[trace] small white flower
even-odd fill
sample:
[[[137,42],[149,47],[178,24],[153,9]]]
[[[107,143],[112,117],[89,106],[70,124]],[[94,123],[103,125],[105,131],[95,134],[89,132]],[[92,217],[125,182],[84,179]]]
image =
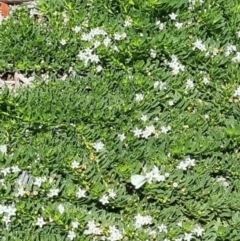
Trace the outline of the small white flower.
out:
[[[114,198],[116,197],[116,193],[111,189],[109,191],[108,189],[109,197]]]
[[[146,122],[148,119],[147,115],[142,115],[140,119],[144,122]]]
[[[41,217],[37,219],[36,226],[39,226],[41,229],[46,223],[43,218],[44,217]]]
[[[138,129],[137,126],[133,131],[135,137],[136,137],[140,138],[143,132],[143,130],[142,129]]]
[[[74,26],[76,27],[72,30],[76,33],[80,32],[81,28],[80,26]]]
[[[16,216],[16,212],[17,210],[15,206],[13,205],[9,205],[5,207],[5,213],[9,214],[7,215],[11,217],[12,216]]]
[[[152,59],[156,58],[157,54],[156,50],[150,49],[150,54],[151,58],[154,58]]]
[[[8,228],[8,225],[11,221],[10,217],[11,218],[9,215],[4,215],[2,218],[2,220]]]
[[[174,105],[174,101],[173,100],[169,100],[168,102],[169,106],[173,106]]]
[[[227,187],[229,186],[229,182],[228,184],[227,179],[221,176],[222,177],[217,178],[216,181],[220,183],[222,186]]]
[[[63,38],[60,42],[61,45],[66,45],[67,41],[64,39]]]
[[[12,166],[11,169],[12,169],[12,173],[17,173],[21,171],[21,169],[17,166]]]
[[[192,232],[195,234],[196,234],[197,237],[201,237],[203,235],[204,229],[202,227],[198,226],[194,228]]]
[[[240,31],[237,32],[237,37],[240,38]]]
[[[35,177],[34,183],[33,184],[39,187],[41,187],[43,180],[41,177]]]
[[[186,89],[193,89],[194,87],[194,82],[190,79],[188,79],[186,85]]]
[[[158,30],[163,30],[165,26],[164,27],[164,23],[161,23],[158,19],[158,21],[156,21],[155,25],[160,29]]]
[[[143,216],[139,214],[138,213],[135,217],[135,227],[137,228],[141,228],[142,226],[152,224],[152,217],[148,215],[144,216]]]
[[[118,139],[119,137],[120,141],[124,141],[126,138],[125,134],[124,133],[122,134],[118,134]]]
[[[183,27],[183,23],[177,22],[174,24],[177,29],[181,29]]]
[[[2,154],[7,154],[7,145],[0,145],[0,152],[2,152]]]
[[[15,195],[15,197],[19,197],[20,196],[21,197],[25,195],[26,193],[26,192],[22,186],[19,186],[18,189],[18,191]]]
[[[74,240],[72,239],[76,238],[76,233],[75,232],[70,230],[68,233],[67,238],[71,240]]]
[[[163,224],[162,223],[159,227],[158,225],[159,232],[163,232],[167,233],[168,231],[167,230],[167,226]]]
[[[80,163],[75,160],[74,160],[71,165],[72,168],[75,169],[79,168]]]
[[[104,205],[109,203],[109,199],[108,201],[109,197],[106,195],[105,194],[102,198],[101,197],[99,201]]]
[[[202,42],[202,41],[198,39],[193,43],[194,49],[196,48],[200,50],[201,51],[206,51],[206,47],[205,46]]]
[[[80,223],[76,221],[72,221],[71,225],[74,229],[78,228],[79,224]]]
[[[105,145],[104,146],[103,142],[99,141],[97,143],[96,141],[93,145],[94,149],[98,152],[102,151],[103,150]]]
[[[105,47],[109,46],[110,42],[111,44],[111,40],[108,36],[103,40],[103,45],[104,43]]]
[[[96,68],[97,73],[98,72],[101,72],[103,69],[104,68],[100,65],[99,64]]]
[[[178,183],[176,182],[174,182],[173,185],[174,188],[177,188],[178,187]]]
[[[11,171],[10,167],[5,168],[1,169],[0,174],[1,172],[4,176],[8,176],[6,175],[12,172]]]
[[[170,13],[172,14],[169,14],[170,19],[172,20],[176,20],[176,19],[178,15],[174,13]]]
[[[49,193],[46,195],[49,197],[59,196],[58,195],[60,191],[60,189],[56,188],[51,188]]]
[[[59,205],[58,206],[58,211],[61,213],[59,214],[63,214],[65,210],[64,206],[61,204]]]
[[[84,189],[78,188],[78,192],[77,190],[76,195],[78,198],[82,198],[86,197],[86,190]]]
[[[236,98],[240,99],[240,85],[235,91],[233,95],[233,97],[238,97]]]
[[[209,85],[210,81],[208,77],[204,76],[203,79],[203,83],[207,85],[208,83]]]
[[[132,25],[132,20],[131,19],[127,19],[126,21],[125,19],[124,26],[124,27],[128,27]]]
[[[136,101],[138,101],[138,102],[143,100],[144,99],[144,95],[142,94],[136,94],[135,97]]]
[[[183,240],[187,241],[191,241],[193,239],[193,235],[190,233],[184,233],[184,237]]]
[[[171,127],[169,126],[163,126],[161,127],[161,131],[163,134],[167,134],[171,129]]]

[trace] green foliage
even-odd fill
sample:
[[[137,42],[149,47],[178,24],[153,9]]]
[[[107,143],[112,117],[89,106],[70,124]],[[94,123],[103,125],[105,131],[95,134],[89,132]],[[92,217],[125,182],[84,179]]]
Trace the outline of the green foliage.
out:
[[[31,16],[26,6],[20,7],[5,21],[0,24],[0,73],[20,71],[27,76],[35,76],[36,80],[27,88],[22,87],[16,93],[5,87],[0,95],[0,203],[0,236],[2,240],[103,240],[169,240],[174,241],[185,240],[238,241],[240,229],[240,166],[239,157],[240,129],[239,121],[240,117],[238,86],[240,85],[239,61],[232,61],[239,50],[239,36],[240,11],[238,1],[206,1],[201,4],[199,0],[194,7],[187,1],[146,0],[142,1],[103,0],[89,1],[66,0],[62,1],[40,0],[36,8],[42,18]],[[132,174],[141,174],[148,177],[146,184],[137,190],[130,182]],[[202,51],[193,45],[198,40],[202,40],[206,49]],[[16,183],[23,171],[28,171],[21,184]],[[227,47],[234,44],[237,49],[227,55]],[[100,226],[90,229],[88,224],[93,221]],[[178,13],[176,21],[169,19],[172,13]],[[90,57],[86,61],[86,51],[90,51]],[[183,23],[182,27],[177,28],[176,23]],[[78,227],[73,226],[74,221],[79,223]],[[21,169],[15,171],[16,166]],[[175,63],[174,56],[178,59]]]

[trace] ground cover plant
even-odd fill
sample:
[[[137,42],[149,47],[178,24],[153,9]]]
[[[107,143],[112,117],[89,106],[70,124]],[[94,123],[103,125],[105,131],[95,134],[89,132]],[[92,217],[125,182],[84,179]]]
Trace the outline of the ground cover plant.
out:
[[[175,241],[206,240],[210,241],[239,240],[240,226],[240,157],[239,153],[240,133],[240,69],[240,1],[208,0],[169,0],[124,0],[64,1],[42,0],[32,5],[21,5],[6,19],[1,19],[0,32],[0,68],[1,76],[0,113],[0,240],[112,240],[146,241],[154,240]],[[28,86],[12,89],[7,86],[7,76],[16,73],[29,80]]]

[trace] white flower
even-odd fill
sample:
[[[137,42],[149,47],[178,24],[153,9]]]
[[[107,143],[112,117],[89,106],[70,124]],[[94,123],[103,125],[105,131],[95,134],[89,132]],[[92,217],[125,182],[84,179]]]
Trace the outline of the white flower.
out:
[[[120,41],[118,40],[122,40],[125,39],[127,35],[125,34],[127,33],[115,33],[114,35],[114,39]]]
[[[227,179],[221,176],[222,177],[219,177],[215,180],[218,182],[222,185],[222,186],[227,187],[229,186],[229,182],[228,184]]]
[[[150,54],[151,58],[154,58],[152,59],[156,58],[157,54],[156,50],[150,49]]]
[[[240,31],[237,32],[237,37],[240,38]]]
[[[58,196],[58,195],[60,191],[58,188],[51,188],[49,194],[48,192],[47,196],[50,197]]]
[[[11,221],[10,216],[8,215],[4,215],[2,219],[2,220],[5,224],[7,227],[8,225]]]
[[[172,106],[174,105],[174,101],[173,100],[169,100],[168,103],[171,107]]]
[[[176,20],[176,19],[178,15],[174,13],[170,13],[172,14],[169,14],[170,19],[172,20]]]
[[[160,29],[158,30],[163,30],[164,28],[164,23],[161,23],[158,19],[158,21],[156,21],[155,25]]]
[[[72,30],[76,33],[78,33],[81,29],[81,27],[79,26],[74,26],[76,27]]]
[[[229,45],[226,47],[225,56],[229,56],[230,54],[237,51],[237,49],[235,45]]]
[[[98,152],[102,151],[103,150],[105,145],[104,146],[103,142],[99,141],[97,143],[96,141],[93,145],[94,149]]]
[[[184,233],[184,238],[182,239],[186,241],[190,241],[194,238],[193,237],[191,233]]]
[[[193,43],[194,49],[196,48],[200,50],[201,51],[206,51],[206,47],[205,46],[202,42],[202,41],[198,39]]]
[[[107,239],[111,241],[117,241],[122,239],[123,237],[123,236],[119,230],[114,226],[109,226],[109,231],[110,235]]]
[[[19,197],[20,195],[20,197],[24,196],[26,192],[22,186],[19,186],[18,189],[18,191],[15,195],[15,197]]]
[[[235,91],[233,95],[233,97],[238,97],[236,98],[240,99],[240,85]]]
[[[105,194],[102,198],[101,197],[99,201],[104,205],[109,203],[109,199],[108,201],[109,197],[106,195]]]
[[[142,115],[140,119],[144,122],[146,122],[148,119],[147,115]]]
[[[197,237],[201,237],[203,235],[204,229],[202,227],[198,226],[194,228],[192,232],[196,234]]]
[[[7,145],[0,145],[0,152],[2,152],[2,154],[7,154]]]
[[[236,63],[239,63],[240,61],[240,52],[236,52],[236,56],[232,58],[232,61]]]
[[[187,163],[186,163],[183,161],[182,161],[177,165],[177,169],[186,170],[187,170],[188,166]]]
[[[21,169],[17,166],[12,166],[11,169],[12,169],[12,173],[17,173],[21,171]]]
[[[79,224],[80,223],[76,221],[72,221],[71,224],[71,225],[74,229],[78,228]]]
[[[65,210],[64,206],[61,204],[58,205],[58,211],[61,213],[59,214],[63,214]]]
[[[86,197],[86,190],[84,189],[78,188],[78,192],[77,190],[76,195],[78,198],[82,198]]]
[[[61,45],[66,45],[67,41],[64,39],[63,38],[60,42]]]
[[[105,47],[109,46],[110,42],[111,44],[111,40],[108,36],[103,40],[103,45],[104,43]]]
[[[167,226],[163,224],[162,223],[159,227],[158,225],[159,232],[163,232],[167,233],[168,231],[167,230]]]
[[[68,233],[67,238],[70,238],[68,239],[73,240],[75,237],[76,239],[76,233],[75,232],[70,230]]]
[[[139,214],[138,213],[135,217],[135,227],[137,228],[141,228],[142,226],[152,224],[152,217],[148,215],[144,216],[143,216]]]
[[[175,241],[182,241],[182,238],[177,238],[175,239],[173,240]]]
[[[71,165],[72,168],[75,169],[79,168],[80,163],[75,160],[74,160]]]
[[[8,205],[10,206],[5,206],[5,213],[9,214],[7,215],[11,217],[12,216],[16,216],[16,212],[17,210],[15,206],[13,205]]]
[[[132,20],[130,19],[128,19],[124,21],[124,27],[128,27],[132,25]]]
[[[174,188],[177,188],[178,187],[178,183],[176,182],[174,182],[173,185]]]
[[[137,127],[132,131],[134,132],[134,136],[140,138],[143,132],[142,129],[138,129]]]
[[[177,167],[178,169],[187,170],[187,168],[195,166],[195,159],[191,159],[190,157],[186,157],[185,160],[181,161]]]
[[[36,226],[39,226],[41,229],[46,223],[43,218],[44,217],[41,217],[37,219]]]
[[[122,134],[118,134],[118,139],[119,137],[120,141],[124,141],[126,137],[124,133]]]
[[[96,235],[100,235],[102,234],[102,230],[98,227],[97,226],[94,221],[88,221],[87,227],[89,228],[83,232],[85,233],[83,234],[88,235],[92,234]]]
[[[96,68],[97,73],[98,72],[101,72],[103,69],[104,68],[100,65],[99,64]]]
[[[1,169],[0,173],[1,173],[5,176],[10,173],[11,173],[11,171],[10,167],[5,168]]]
[[[205,84],[209,84],[210,82],[208,77],[204,76],[203,79],[203,83]]]
[[[116,193],[111,189],[109,191],[108,189],[109,197],[114,198],[116,197]]]
[[[174,24],[177,29],[181,29],[183,27],[183,23],[177,22]]]
[[[136,94],[135,97],[136,101],[138,101],[138,102],[143,100],[144,99],[144,95],[142,94]]]
[[[166,84],[165,82],[160,81],[156,81],[154,84],[154,88],[159,88],[159,90],[166,90],[167,89]]]
[[[163,126],[161,127],[161,131],[163,134],[167,134],[171,129],[171,126]]]
[[[35,177],[35,180],[33,184],[39,187],[41,187],[43,180],[43,178],[39,177]]]
[[[194,82],[190,79],[188,79],[186,85],[186,89],[193,89],[194,87]]]

